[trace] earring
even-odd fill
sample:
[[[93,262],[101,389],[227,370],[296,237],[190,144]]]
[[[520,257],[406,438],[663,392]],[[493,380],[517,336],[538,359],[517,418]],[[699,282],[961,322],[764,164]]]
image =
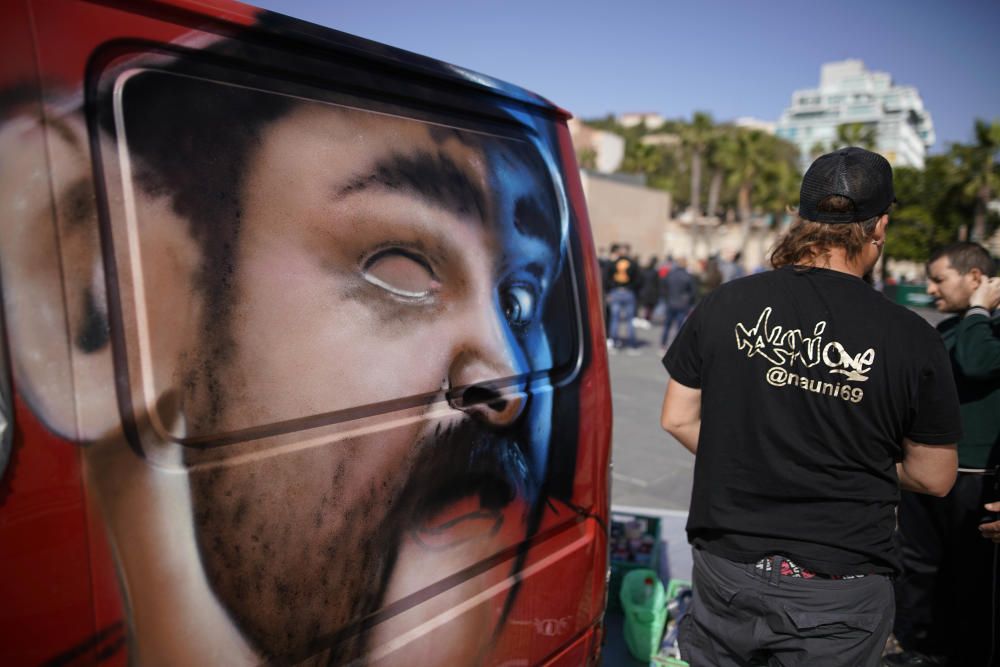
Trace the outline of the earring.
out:
[[[881,248],[883,242],[881,241],[876,240],[872,240],[871,242],[870,240],[871,245]]]

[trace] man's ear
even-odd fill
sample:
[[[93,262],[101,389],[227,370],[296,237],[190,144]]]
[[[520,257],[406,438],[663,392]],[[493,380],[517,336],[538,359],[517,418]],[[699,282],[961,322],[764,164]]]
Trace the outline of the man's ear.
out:
[[[966,275],[970,280],[972,284],[973,288],[978,288],[982,281],[984,277],[983,272],[979,268],[973,267],[968,271]]]
[[[883,214],[877,223],[873,235],[873,239],[881,242],[885,240],[887,227],[889,222],[889,214]]]
[[[43,114],[17,116],[0,121],[0,265],[3,269],[5,319],[15,383],[21,396],[49,429],[67,439],[82,442],[105,440],[120,427],[109,320],[109,299],[91,151],[92,141],[82,115],[46,109]],[[138,409],[154,410],[163,392],[176,389],[181,377],[180,361],[192,348],[201,314],[200,292],[195,288],[202,256],[185,220],[175,213],[166,196],[152,196],[136,187],[133,197],[139,237],[144,310],[125,314],[127,324],[142,318],[152,333],[146,354],[162,383],[150,396],[132,397]],[[124,198],[119,179],[109,178],[104,185],[115,216]],[[105,136],[98,137],[109,173],[121,172],[114,159],[118,152]],[[164,431],[177,422],[175,414],[163,414]],[[138,273],[129,283],[139,285]]]
[[[102,391],[100,395],[113,397],[89,408],[76,402],[91,403],[96,397],[75,382],[85,371],[101,387],[113,387],[108,341],[103,263],[101,255],[87,128],[81,115],[45,108],[42,112],[6,118],[0,126],[0,239],[0,263],[4,268],[4,303],[14,379],[23,398],[51,430],[69,439],[86,439],[87,421],[80,409],[103,413],[98,422],[106,423],[105,408],[114,409],[113,392]],[[80,359],[90,356],[85,365],[95,367],[84,371]]]

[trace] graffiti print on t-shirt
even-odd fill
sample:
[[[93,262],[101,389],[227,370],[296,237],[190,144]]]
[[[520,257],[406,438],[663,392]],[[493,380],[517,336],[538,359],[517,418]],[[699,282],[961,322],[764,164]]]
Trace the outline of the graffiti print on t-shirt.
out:
[[[774,387],[794,387],[818,394],[841,398],[852,403],[860,403],[864,395],[863,390],[848,383],[867,381],[875,359],[875,352],[872,347],[853,355],[839,341],[824,341],[823,335],[828,322],[820,320],[813,328],[811,335],[807,335],[800,329],[771,325],[772,307],[765,307],[751,328],[737,322],[735,329],[737,348],[746,351],[748,357],[761,356],[774,365],[765,373],[765,380]],[[801,371],[818,367],[831,375],[844,377],[826,380],[807,375]]]

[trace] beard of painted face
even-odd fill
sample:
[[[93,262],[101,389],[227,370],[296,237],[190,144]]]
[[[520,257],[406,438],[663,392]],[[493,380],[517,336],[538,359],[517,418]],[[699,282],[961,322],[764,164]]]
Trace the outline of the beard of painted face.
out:
[[[308,488],[309,498],[298,492],[279,517],[270,502],[234,485],[237,480],[247,481],[246,474],[238,472],[231,480],[225,467],[190,472],[192,500],[202,563],[211,586],[242,631],[267,660],[298,662],[322,656],[326,664],[343,664],[365,655],[368,631],[375,625],[395,563],[401,539],[407,534],[428,551],[448,549],[468,541],[487,539],[498,532],[504,519],[501,510],[515,501],[537,498],[538,484],[525,455],[523,439],[531,410],[527,410],[520,421],[503,431],[491,430],[477,420],[465,417],[449,426],[441,424],[418,439],[394,478],[368,479],[363,493],[350,499],[337,495],[351,475],[364,475],[347,454],[333,464],[333,473],[325,489]],[[304,462],[287,455],[266,459],[282,469],[255,471],[264,492],[268,480],[290,490],[288,475],[300,476]],[[455,502],[478,497],[478,510],[443,521],[434,518]],[[349,448],[378,446],[371,442],[338,443]],[[288,547],[293,541],[301,541],[301,548]]]
[[[427,523],[453,503],[468,497],[478,497],[481,510],[500,516],[499,512],[517,498],[531,500],[537,496],[538,486],[523,449],[523,426],[528,420],[522,420],[512,428],[502,431],[489,430],[478,420],[464,419],[448,427],[438,426],[438,432],[425,438],[418,447],[421,453],[415,463],[401,496],[401,503],[414,509],[408,521],[419,539],[421,531],[435,531]]]

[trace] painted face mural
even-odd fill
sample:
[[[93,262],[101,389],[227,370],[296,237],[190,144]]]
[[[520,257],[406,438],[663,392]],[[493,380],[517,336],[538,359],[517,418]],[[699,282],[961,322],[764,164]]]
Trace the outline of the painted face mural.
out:
[[[99,180],[90,183],[83,119],[69,113],[66,151],[78,150],[78,178],[66,188],[99,193],[67,216],[68,237],[77,238],[80,287],[69,307],[77,373],[117,387],[83,406],[76,437],[84,442],[88,493],[104,518],[129,613],[130,650],[140,659],[165,655],[182,662],[226,655],[226,662],[395,663],[394,638],[405,633],[434,637],[434,647],[411,639],[408,661],[420,664],[420,649],[442,665],[483,662],[517,593],[517,583],[502,584],[524,563],[519,545],[536,532],[541,509],[571,485],[578,413],[573,406],[560,411],[559,379],[574,370],[581,344],[566,237],[568,212],[546,137],[495,123],[444,123],[423,111],[346,96],[307,96],[299,90],[268,90],[260,81],[231,83],[215,69],[130,67],[113,69],[91,111],[90,145]],[[26,357],[14,361],[31,408],[54,430],[71,437],[60,403],[45,392],[45,369]],[[11,326],[14,342],[31,338],[38,316]],[[451,627],[428,632],[449,608]]]
[[[196,537],[213,590],[258,645],[276,656],[305,648],[326,633],[374,610],[373,581],[386,586],[400,538],[410,530],[418,542],[446,549],[450,540],[488,540],[511,502],[532,502],[544,476],[550,412],[543,397],[527,399],[524,375],[551,364],[540,317],[560,260],[557,201],[532,194],[533,179],[548,177],[539,161],[526,163],[523,147],[511,142],[465,136],[417,122],[303,103],[264,130],[259,145],[248,154],[241,223],[232,256],[232,284],[225,287],[224,313],[210,324],[225,331],[227,354],[196,352],[197,367],[183,371],[195,378],[190,422],[196,431],[228,433],[417,396],[424,403],[407,423],[280,455],[262,452],[238,464],[214,465],[215,452],[188,450]],[[450,534],[435,535],[437,517],[452,504],[475,496],[465,515],[449,516]],[[290,550],[279,547],[308,534],[309,548]],[[276,506],[261,497],[262,490],[289,498]],[[421,408],[445,413],[431,419],[418,417]],[[295,600],[296,614],[287,615],[287,600]]]

